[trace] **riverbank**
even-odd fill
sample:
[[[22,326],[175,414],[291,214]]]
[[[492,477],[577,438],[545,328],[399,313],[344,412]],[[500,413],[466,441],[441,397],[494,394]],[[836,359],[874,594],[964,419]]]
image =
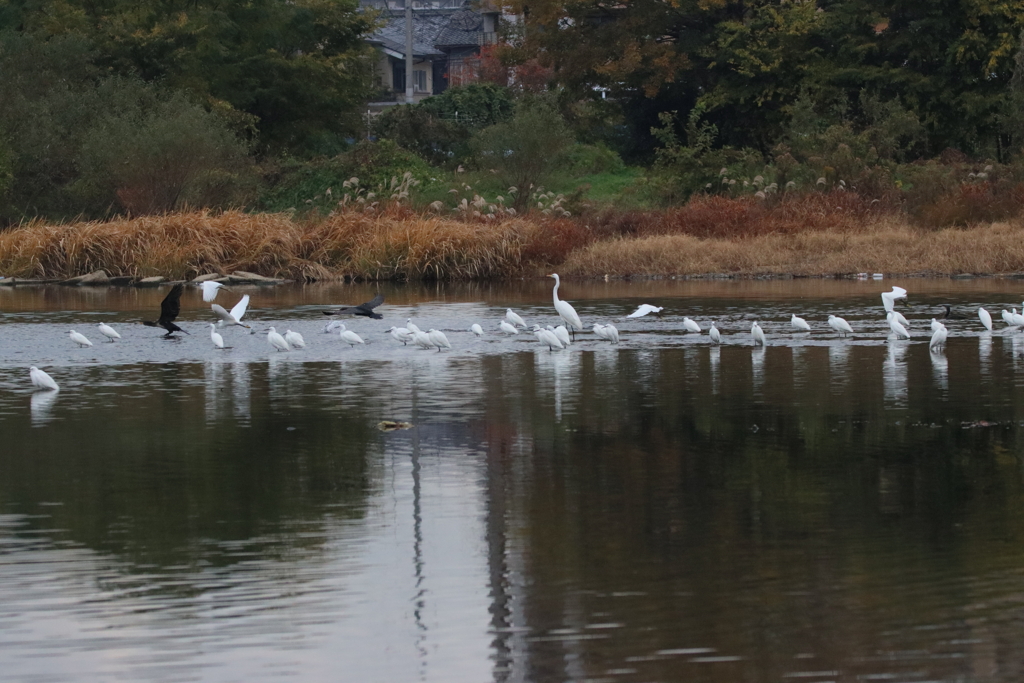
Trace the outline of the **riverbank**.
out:
[[[541,217],[491,219],[425,215],[396,207],[379,213],[348,211],[317,219],[298,219],[288,214],[219,213],[195,212],[119,220],[52,225],[37,222],[0,233],[0,276],[61,281],[102,270],[112,278],[188,280],[205,274],[243,272],[271,278],[305,281],[341,279],[390,280],[453,280],[496,279],[539,274],[553,268],[570,277],[729,276],[733,277],[842,276],[869,273],[940,276],[1013,274],[1024,272],[1024,222],[1020,220],[938,230],[915,228],[897,214],[817,211],[800,217],[771,211],[716,220],[713,215],[677,214],[549,219]]]

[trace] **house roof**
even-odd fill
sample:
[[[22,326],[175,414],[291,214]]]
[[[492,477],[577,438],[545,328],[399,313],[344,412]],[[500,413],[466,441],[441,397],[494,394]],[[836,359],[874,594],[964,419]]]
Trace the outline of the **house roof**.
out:
[[[483,28],[483,17],[478,13],[466,8],[448,9],[415,10],[413,14],[413,53],[415,57],[444,56],[444,48],[475,46],[479,44],[479,35]],[[403,56],[405,52],[405,15],[403,10],[385,10],[380,14],[384,25],[368,37],[368,41]]]

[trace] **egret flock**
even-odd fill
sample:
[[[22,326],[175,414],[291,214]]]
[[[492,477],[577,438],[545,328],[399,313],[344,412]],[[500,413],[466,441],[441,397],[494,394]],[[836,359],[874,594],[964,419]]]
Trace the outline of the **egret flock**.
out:
[[[555,281],[552,292],[553,306],[561,325],[529,325],[520,314],[509,307],[497,325],[498,332],[510,338],[519,335],[521,330],[531,331],[541,346],[552,352],[569,348],[574,343],[576,334],[585,330],[581,317],[570,303],[559,298],[560,280],[558,274],[550,274]],[[213,302],[221,290],[229,290],[222,283],[206,281],[199,284],[204,302],[210,303],[215,322],[209,323],[211,342],[216,349],[230,349],[217,329],[236,326],[255,332],[252,326],[242,321],[250,302],[249,295],[243,295],[230,311]],[[411,344],[423,349],[450,350],[453,346],[443,331],[433,328],[424,332],[408,318],[404,327],[393,326],[386,332],[404,346]],[[895,340],[909,340],[912,335],[910,322],[895,308],[896,300],[907,298],[907,290],[894,286],[891,291],[880,293],[887,323]],[[179,332],[189,334],[173,322],[179,314],[184,285],[180,283],[174,285],[160,304],[160,317],[155,321],[143,321],[144,325],[163,328],[167,339]],[[300,333],[288,329],[281,335],[274,326],[266,330],[267,343],[276,351],[284,352],[305,348],[306,342]],[[384,303],[384,297],[379,295],[369,302],[323,312],[328,316],[349,315],[378,320],[384,317],[374,310]],[[351,347],[366,343],[362,337],[339,320],[332,320],[323,327],[323,333],[337,332],[340,339]],[[937,353],[944,347],[949,333],[944,323],[932,318],[929,348]],[[591,330],[597,339],[615,344],[619,342],[619,330],[612,324],[593,323]],[[33,366],[30,370],[30,380],[37,389],[58,390],[58,384],[46,373]],[[827,324],[839,337],[854,335],[854,329],[843,317],[828,315]],[[652,314],[660,318],[665,307],[642,304],[625,318],[636,319]],[[769,345],[769,337],[755,319],[750,329],[752,345],[763,347]],[[1024,327],[1024,307],[1020,315],[1015,308],[1010,311],[1001,310],[1002,319],[1010,327]],[[797,333],[812,333],[812,327],[806,319],[792,313],[789,326]],[[111,344],[123,337],[107,323],[99,323],[96,328]],[[688,317],[682,319],[683,333],[700,335],[704,331],[700,324]],[[92,342],[84,335],[72,329],[68,337],[80,347],[92,347]],[[707,331],[711,344],[722,344],[721,332],[713,319]],[[978,309],[980,323],[990,332],[993,328],[992,317],[985,308]],[[468,331],[477,338],[486,334],[480,323],[473,323]],[[964,318],[946,305],[944,319]]]

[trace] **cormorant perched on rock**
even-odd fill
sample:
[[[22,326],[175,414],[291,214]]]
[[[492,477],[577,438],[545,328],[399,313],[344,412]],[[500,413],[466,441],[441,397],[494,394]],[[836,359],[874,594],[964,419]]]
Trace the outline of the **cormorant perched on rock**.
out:
[[[152,327],[161,327],[168,331],[164,338],[170,337],[175,332],[179,332],[188,333],[173,323],[180,311],[180,299],[185,285],[179,283],[173,286],[171,290],[161,303],[161,313],[158,321],[143,321],[143,324]]]
[[[344,307],[332,312],[328,311],[322,312],[326,315],[350,315],[363,316],[375,319],[382,319],[383,316],[374,312],[373,309],[381,305],[384,301],[384,295],[379,295],[371,301],[355,306]]]

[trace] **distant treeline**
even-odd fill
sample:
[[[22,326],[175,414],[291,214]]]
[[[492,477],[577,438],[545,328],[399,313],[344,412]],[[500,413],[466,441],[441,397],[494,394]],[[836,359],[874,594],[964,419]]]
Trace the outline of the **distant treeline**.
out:
[[[329,211],[342,182],[355,175],[370,195],[410,170],[417,182],[408,186],[412,206],[458,206],[483,193],[520,211],[551,207],[528,199],[543,186],[568,196],[560,205],[577,214],[596,202],[647,209],[682,204],[695,195],[753,196],[770,203],[789,193],[848,191],[908,210],[924,223],[952,224],[1016,214],[1024,199],[1024,0],[939,0],[879,3],[868,0],[633,0],[619,3],[511,0],[505,8],[523,19],[506,23],[501,44],[482,53],[478,71],[485,84],[453,89],[420,105],[395,107],[368,125],[362,107],[372,94],[372,52],[364,40],[375,18],[359,11],[356,0],[101,0],[0,0],[0,227],[35,217],[59,219],[138,215],[200,207]]]

